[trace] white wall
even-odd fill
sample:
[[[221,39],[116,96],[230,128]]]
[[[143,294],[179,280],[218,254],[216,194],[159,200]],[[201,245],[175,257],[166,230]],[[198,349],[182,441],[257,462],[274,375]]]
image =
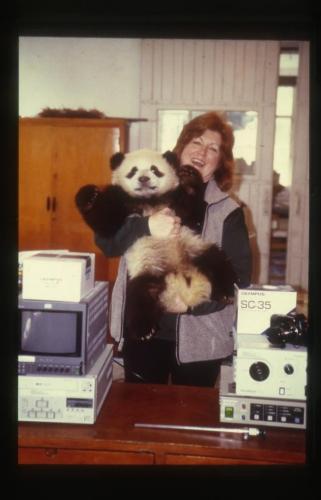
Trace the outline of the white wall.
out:
[[[32,117],[38,114],[44,107],[59,108],[73,108],[96,109],[110,116],[137,118],[139,111],[140,63],[141,45],[141,39],[89,38],[19,37],[19,115],[23,117]]]

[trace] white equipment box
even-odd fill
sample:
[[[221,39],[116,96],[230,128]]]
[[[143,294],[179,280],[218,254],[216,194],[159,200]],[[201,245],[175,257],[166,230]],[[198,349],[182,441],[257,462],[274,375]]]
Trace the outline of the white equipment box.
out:
[[[52,375],[18,376],[18,421],[55,423],[86,424],[94,424],[112,383],[113,346],[108,344],[89,372],[85,375],[80,376],[66,377]]]
[[[234,378],[236,385],[236,393],[245,396],[269,397],[285,399],[306,400],[307,368],[307,351],[306,347],[299,347],[288,344],[283,348],[273,346],[264,335],[238,335],[237,340],[237,356],[234,357]]]
[[[235,384],[233,381],[233,367],[229,365],[221,364],[220,381],[220,421],[225,423],[238,424],[254,424],[272,427],[277,427],[301,429],[306,429],[306,402],[299,400],[282,400],[278,398],[266,398],[258,396],[254,397],[248,396],[242,396],[235,393]]]
[[[245,289],[239,289],[236,285],[237,320],[236,327],[237,335],[242,334],[259,334],[270,327],[270,319],[273,314],[287,315],[296,308],[297,296],[297,292],[291,287],[287,285],[283,286],[279,286],[265,285],[261,286],[257,285],[252,285]]]
[[[94,286],[95,268],[95,253],[65,252],[53,252],[52,253],[46,252],[40,252],[32,255],[24,259],[23,263],[22,280],[22,299],[45,300],[79,302],[83,296],[87,294]]]

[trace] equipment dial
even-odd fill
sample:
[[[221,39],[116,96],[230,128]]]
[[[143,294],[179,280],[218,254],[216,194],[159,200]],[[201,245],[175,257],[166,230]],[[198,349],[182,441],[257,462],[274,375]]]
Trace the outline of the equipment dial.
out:
[[[263,381],[267,379],[270,373],[270,371],[266,363],[260,361],[255,363],[254,363],[250,366],[249,371],[250,375],[255,381],[259,381],[259,382]]]

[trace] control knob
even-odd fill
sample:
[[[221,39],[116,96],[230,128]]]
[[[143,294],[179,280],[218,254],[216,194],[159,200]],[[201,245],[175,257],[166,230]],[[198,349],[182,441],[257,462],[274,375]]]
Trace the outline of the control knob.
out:
[[[256,381],[260,382],[265,380],[269,377],[270,371],[266,363],[260,361],[252,364],[249,369],[250,376]]]
[[[293,374],[294,373],[294,369],[292,365],[290,364],[286,364],[284,367],[284,372],[289,375]]]

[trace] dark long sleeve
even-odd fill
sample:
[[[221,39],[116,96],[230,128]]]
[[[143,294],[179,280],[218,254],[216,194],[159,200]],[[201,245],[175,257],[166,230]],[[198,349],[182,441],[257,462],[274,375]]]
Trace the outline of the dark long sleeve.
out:
[[[224,222],[223,229],[222,248],[226,253],[229,259],[230,259],[238,277],[238,286],[242,288],[249,286],[251,277],[252,263],[251,252],[247,228],[244,215],[243,209],[240,207],[230,213]]]
[[[117,257],[123,255],[132,244],[140,237],[150,235],[148,223],[148,217],[132,216],[127,218],[123,225],[113,237],[107,238],[102,237],[96,233],[94,238],[97,245],[107,257]]]
[[[241,288],[247,287],[250,283],[251,271],[251,253],[248,235],[248,231],[245,222],[243,209],[239,207],[229,214],[229,215],[225,220],[223,225],[222,248],[231,262],[237,274],[238,278],[237,285]],[[195,307],[192,312],[195,315],[203,315],[212,313],[222,309],[226,306],[218,301],[210,301]]]

